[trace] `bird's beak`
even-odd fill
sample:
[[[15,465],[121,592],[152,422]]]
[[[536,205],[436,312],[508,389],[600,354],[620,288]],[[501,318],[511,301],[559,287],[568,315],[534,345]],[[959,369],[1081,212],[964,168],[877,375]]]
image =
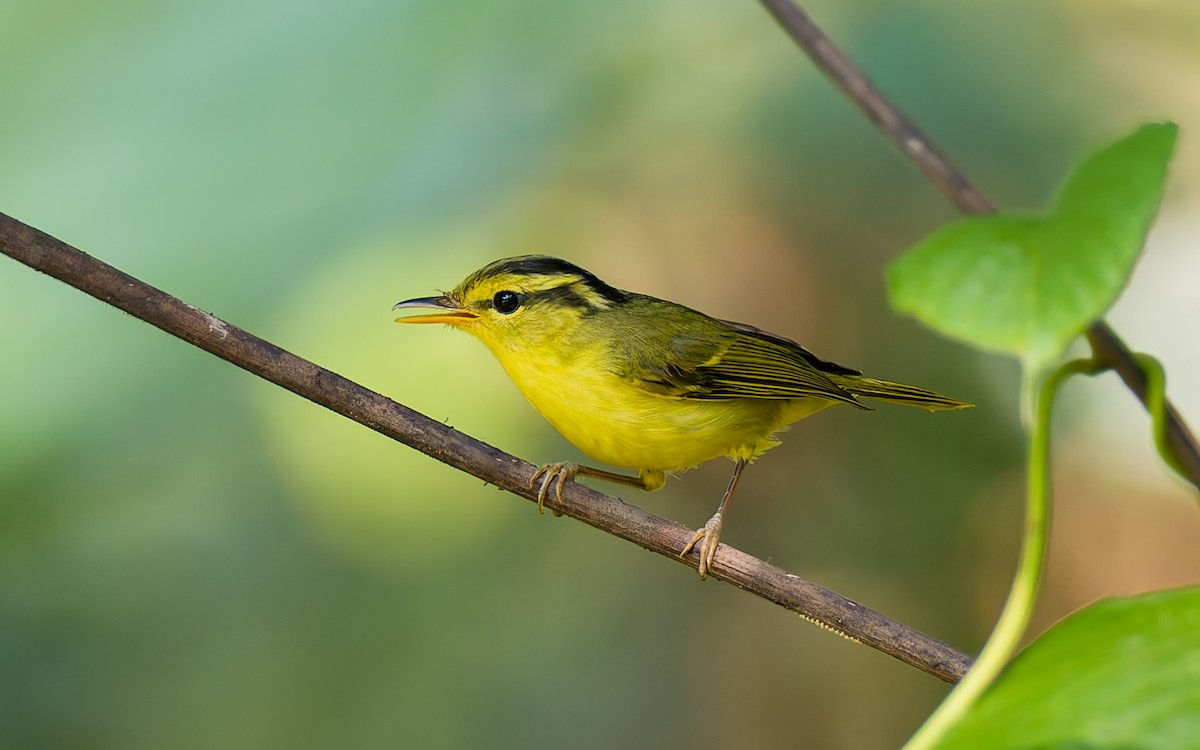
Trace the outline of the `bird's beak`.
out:
[[[430,314],[396,318],[395,323],[439,323],[451,325],[460,325],[478,318],[477,315],[462,308],[448,297],[443,295],[438,297],[417,298],[404,301],[393,306],[392,310],[415,308],[433,308],[446,311],[438,314]]]

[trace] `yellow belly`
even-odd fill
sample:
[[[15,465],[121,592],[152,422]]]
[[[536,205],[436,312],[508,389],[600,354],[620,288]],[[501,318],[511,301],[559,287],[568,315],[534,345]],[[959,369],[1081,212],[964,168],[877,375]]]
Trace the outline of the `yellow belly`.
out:
[[[564,369],[572,374],[562,378],[563,368],[548,365],[544,360],[531,361],[521,356],[500,357],[506,371],[532,405],[566,438],[589,457],[617,467],[642,470],[667,471],[684,470],[721,456],[751,460],[779,443],[772,435],[792,422],[834,403],[810,398],[799,401],[748,399],[714,401],[674,398],[653,393],[599,369],[576,366]]]

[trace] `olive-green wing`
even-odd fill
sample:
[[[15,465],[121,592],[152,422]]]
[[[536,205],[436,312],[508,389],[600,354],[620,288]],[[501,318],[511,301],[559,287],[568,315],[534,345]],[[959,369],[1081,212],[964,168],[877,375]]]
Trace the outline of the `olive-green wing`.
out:
[[[702,400],[726,400],[738,398],[787,399],[814,397],[844,402],[865,409],[852,395],[833,382],[828,375],[857,375],[856,371],[822,360],[794,342],[743,324],[732,323],[709,318],[703,332],[687,331],[664,332],[666,339],[652,349],[660,353],[654,361],[636,357],[627,376],[652,392],[682,398]]]

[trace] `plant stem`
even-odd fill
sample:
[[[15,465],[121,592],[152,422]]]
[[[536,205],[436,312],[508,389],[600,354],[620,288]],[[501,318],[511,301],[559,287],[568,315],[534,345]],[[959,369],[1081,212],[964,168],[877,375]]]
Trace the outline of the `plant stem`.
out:
[[[938,708],[905,746],[903,750],[927,750],[936,746],[950,729],[956,724],[997,677],[1016,651],[1030,619],[1040,585],[1046,554],[1050,517],[1050,429],[1054,397],[1065,378],[1076,373],[1095,371],[1098,366],[1093,360],[1075,360],[1062,365],[1047,378],[1040,388],[1026,387],[1022,392],[1037,393],[1037,402],[1025,410],[1036,414],[1028,444],[1027,465],[1026,511],[1022,549],[1017,571],[1003,610],[992,633],[974,665]],[[1037,377],[1026,369],[1026,379]]]

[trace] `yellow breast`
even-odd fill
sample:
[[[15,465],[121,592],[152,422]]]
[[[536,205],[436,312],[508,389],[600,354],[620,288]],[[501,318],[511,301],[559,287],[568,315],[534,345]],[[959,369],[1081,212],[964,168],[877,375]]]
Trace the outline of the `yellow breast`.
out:
[[[684,470],[721,456],[753,458],[779,443],[771,435],[786,425],[790,402],[753,399],[707,401],[658,395],[617,376],[604,366],[600,350],[571,350],[570,361],[548,360],[545,350],[535,356],[527,349],[493,349],[500,363],[527,399],[559,432],[589,457],[617,467],[665,471]]]

